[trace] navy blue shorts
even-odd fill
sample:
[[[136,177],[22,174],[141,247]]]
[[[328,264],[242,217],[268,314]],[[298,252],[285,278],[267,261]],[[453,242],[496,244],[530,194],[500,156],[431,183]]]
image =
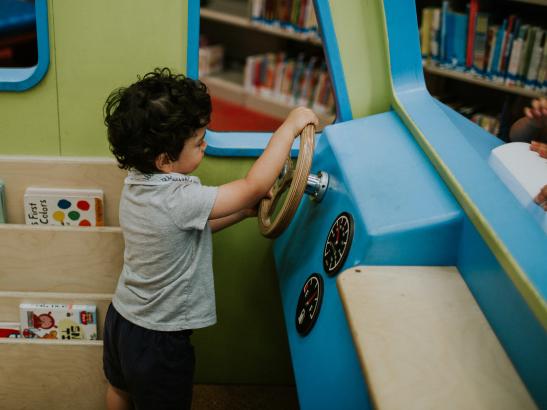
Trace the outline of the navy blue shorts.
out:
[[[103,366],[106,378],[112,386],[124,391],[130,395],[136,410],[151,409],[191,409],[193,379],[195,364],[195,358],[194,349],[190,341],[191,330],[170,332],[156,331],[143,328],[130,322],[120,315],[111,304],[108,310],[104,327],[104,335]]]

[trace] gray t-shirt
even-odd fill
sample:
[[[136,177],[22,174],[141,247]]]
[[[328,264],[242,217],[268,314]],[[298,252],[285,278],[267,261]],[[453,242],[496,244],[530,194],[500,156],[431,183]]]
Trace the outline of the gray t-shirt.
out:
[[[210,228],[207,222],[217,194],[217,187],[202,186],[198,178],[175,173],[146,175],[130,170],[121,195],[119,217],[125,243],[124,264],[113,300],[114,307],[126,319],[144,328],[162,331],[174,331],[206,327],[216,323],[216,314],[212,262],[212,241]]]

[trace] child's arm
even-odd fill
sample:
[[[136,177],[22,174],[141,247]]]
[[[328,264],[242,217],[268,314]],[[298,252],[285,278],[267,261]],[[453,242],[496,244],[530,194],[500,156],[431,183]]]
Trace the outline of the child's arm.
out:
[[[237,223],[249,217],[256,216],[256,209],[245,209],[235,213],[221,218],[213,219],[209,219],[209,225],[213,233],[221,230]]]
[[[524,109],[525,116],[516,121],[512,126],[509,133],[509,138],[511,142],[528,142],[531,140],[537,139],[542,136],[547,136],[547,99],[543,98],[532,100],[531,106]]]
[[[318,118],[311,110],[304,107],[298,107],[291,111],[288,117],[272,136],[266,148],[262,154],[255,162],[245,177],[220,186],[209,219],[216,219],[230,216],[245,209],[254,207],[257,202],[266,195],[276,180],[289,153],[294,139],[302,130],[305,126],[311,123],[318,125]]]

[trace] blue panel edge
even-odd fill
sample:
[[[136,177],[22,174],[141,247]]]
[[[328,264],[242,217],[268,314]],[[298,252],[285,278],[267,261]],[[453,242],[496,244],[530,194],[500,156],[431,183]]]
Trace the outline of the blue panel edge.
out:
[[[186,76],[197,80],[199,75],[198,70],[199,43],[200,23],[200,0],[189,0],[188,5],[188,15],[187,34],[188,38],[187,45],[187,55]]]
[[[336,118],[336,122],[345,121],[353,119],[349,98],[345,81],[344,74],[338,47],[328,0],[314,0],[314,6],[316,11],[316,15],[320,28],[320,34],[322,38],[324,52],[334,91],[337,113]]]
[[[0,91],[24,91],[33,87],[39,83],[48,71],[50,59],[48,23],[47,0],[35,0],[36,14],[36,25],[38,49],[38,63],[35,67],[16,69],[0,69],[0,78],[4,78],[8,77],[9,81],[0,81]]]
[[[205,151],[206,155],[220,157],[256,157],[260,156],[266,147],[272,135],[272,132],[218,132],[207,129],[206,136],[207,146]],[[291,150],[291,157],[298,156],[300,139],[296,138]],[[321,137],[321,134],[316,134],[316,145]]]

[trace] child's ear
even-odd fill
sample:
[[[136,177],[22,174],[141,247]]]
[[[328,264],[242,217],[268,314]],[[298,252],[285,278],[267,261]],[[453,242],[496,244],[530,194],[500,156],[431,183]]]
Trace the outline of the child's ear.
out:
[[[155,165],[157,169],[165,173],[167,173],[171,172],[171,161],[166,153],[162,153],[157,156],[155,160]]]

